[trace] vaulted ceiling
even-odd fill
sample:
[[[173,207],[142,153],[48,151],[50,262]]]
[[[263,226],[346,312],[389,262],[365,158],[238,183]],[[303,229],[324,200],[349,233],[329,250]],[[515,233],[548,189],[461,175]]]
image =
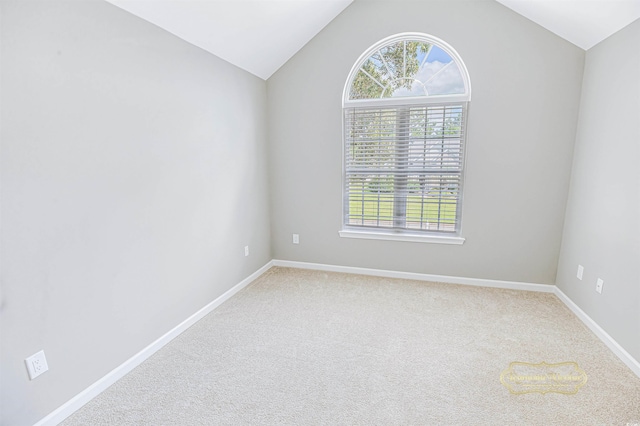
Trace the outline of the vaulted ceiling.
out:
[[[640,17],[640,0],[497,0],[497,1],[583,49],[587,50]]]
[[[227,61],[263,79],[267,79],[354,0],[106,0],[111,3],[122,8]]]
[[[354,0],[106,0],[243,69],[266,80]],[[495,0],[576,45],[586,50],[598,43],[640,17],[640,0]]]

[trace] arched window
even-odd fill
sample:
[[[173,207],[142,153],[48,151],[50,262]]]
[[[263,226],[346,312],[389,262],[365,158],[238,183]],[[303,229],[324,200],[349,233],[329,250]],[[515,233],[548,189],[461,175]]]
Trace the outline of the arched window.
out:
[[[445,42],[424,34],[406,33],[384,39],[367,50],[354,65],[345,85],[343,98],[344,130],[343,229],[340,234],[347,237],[404,239],[422,241],[439,241],[451,243],[463,243],[460,233],[466,114],[470,97],[470,83],[467,71],[459,55]]]

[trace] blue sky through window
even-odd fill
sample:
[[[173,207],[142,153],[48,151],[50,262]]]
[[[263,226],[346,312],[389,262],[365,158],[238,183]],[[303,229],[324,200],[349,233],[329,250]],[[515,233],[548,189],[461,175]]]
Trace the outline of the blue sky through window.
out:
[[[434,44],[431,49],[427,58],[427,62],[431,63],[434,62],[448,63],[452,61],[452,58],[443,50]]]
[[[402,79],[402,67],[406,65],[398,54],[398,50],[402,48],[404,43],[414,41],[409,39],[385,45],[372,53],[363,63],[361,68],[368,77],[360,76],[359,84],[369,85],[371,93],[362,97],[358,96],[357,99],[369,99],[381,97],[417,97],[426,96],[464,94],[466,90],[463,76],[456,61],[442,48],[432,42],[426,42],[429,48],[423,51],[425,42],[421,41],[412,59],[417,61],[420,66],[416,73]],[[352,86],[351,93],[358,93]],[[366,84],[366,80],[373,81]],[[378,86],[373,86],[373,82]]]

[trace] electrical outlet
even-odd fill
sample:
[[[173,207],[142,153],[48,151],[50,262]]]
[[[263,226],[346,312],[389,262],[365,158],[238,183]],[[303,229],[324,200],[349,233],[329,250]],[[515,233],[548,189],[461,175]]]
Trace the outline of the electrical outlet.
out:
[[[293,239],[292,237],[293,243],[294,244],[299,244],[299,234],[293,234]]]
[[[244,253],[245,257],[248,256],[249,256],[249,246],[245,246],[244,249]]]
[[[584,279],[583,278],[584,267],[582,265],[578,265],[577,272],[577,278],[580,280]]]
[[[603,285],[604,283],[602,279],[598,278],[597,280],[596,287],[596,291],[601,294],[603,289]]]
[[[30,380],[32,380],[48,370],[48,367],[44,351],[39,351],[39,352],[25,359],[25,363],[29,374]]]

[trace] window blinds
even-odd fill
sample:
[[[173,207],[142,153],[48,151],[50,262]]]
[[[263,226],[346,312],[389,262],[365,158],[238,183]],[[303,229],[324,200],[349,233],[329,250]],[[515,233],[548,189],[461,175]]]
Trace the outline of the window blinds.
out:
[[[461,209],[462,179],[466,103],[450,104],[428,104],[387,107],[349,107],[344,109],[345,148],[344,211],[344,224],[351,227],[384,228],[450,233],[458,233]]]

